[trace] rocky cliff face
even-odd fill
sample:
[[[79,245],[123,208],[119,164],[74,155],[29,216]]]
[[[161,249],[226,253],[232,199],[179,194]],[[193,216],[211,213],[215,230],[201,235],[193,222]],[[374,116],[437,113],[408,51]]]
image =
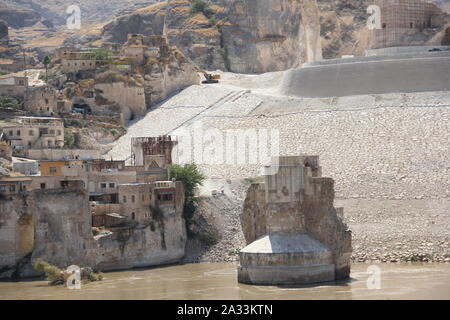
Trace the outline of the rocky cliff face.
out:
[[[22,12],[22,14],[27,13],[28,17],[33,16],[38,17],[49,22],[54,25],[64,25],[66,22],[66,11],[69,6],[76,5],[80,7],[81,13],[82,24],[100,23],[109,20],[113,16],[122,15],[150,5],[159,0],[112,0],[102,1],[80,0],[16,0],[12,1],[6,0],[0,0],[0,7],[7,7],[13,9],[17,13]],[[33,25],[35,23],[29,24],[32,21],[27,18],[27,21],[15,20],[20,27]]]
[[[185,222],[181,214],[167,215],[147,226],[118,230],[108,235],[94,237],[91,230],[91,218],[87,192],[80,190],[40,190],[33,192],[9,196],[1,195],[0,202],[0,278],[16,278],[33,276],[37,275],[32,266],[32,261],[39,258],[63,268],[73,264],[93,267],[105,270],[148,266],[175,262],[180,260],[184,255],[186,239]],[[67,207],[68,202],[73,205]]]
[[[290,0],[259,0],[231,1],[219,0],[211,1],[210,9],[197,12],[191,12],[191,1],[181,0],[174,2],[162,2],[119,18],[104,26],[103,37],[106,41],[124,43],[128,33],[141,33],[145,35],[155,35],[167,32],[170,43],[181,49],[198,67],[208,69],[223,69],[235,72],[254,73],[282,70],[297,66],[303,62],[321,58],[317,4],[315,0],[300,1]]]
[[[320,18],[321,32],[323,55],[325,59],[338,58],[346,54],[363,55],[368,45],[369,30],[366,27],[366,23],[369,16],[366,11],[368,6],[372,1],[370,0],[339,0],[335,1],[327,0],[317,0],[320,11]]]
[[[41,20],[41,16],[35,11],[24,7],[19,6],[15,4],[10,4],[5,5],[4,3],[0,3],[0,19],[4,20],[10,27],[17,28],[32,26]]]
[[[199,84],[199,76],[195,70],[194,66],[190,63],[183,53],[177,48],[171,47],[165,54],[158,59],[148,59],[143,68],[145,94],[147,107],[149,107],[161,101],[166,98],[171,94],[177,91],[185,88],[191,85]]]
[[[5,45],[7,45],[9,41],[9,31],[8,26],[6,22],[2,20],[0,20],[0,44]]]

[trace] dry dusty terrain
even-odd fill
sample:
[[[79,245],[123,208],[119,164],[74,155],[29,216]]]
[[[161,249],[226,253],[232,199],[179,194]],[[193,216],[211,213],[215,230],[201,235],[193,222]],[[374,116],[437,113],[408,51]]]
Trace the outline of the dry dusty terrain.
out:
[[[319,99],[301,99],[282,96],[277,94],[282,73],[272,73],[255,76],[224,73],[222,84],[192,86],[177,94],[152,110],[143,118],[132,123],[126,136],[117,141],[108,156],[118,160],[128,158],[130,154],[129,141],[131,136],[150,136],[179,133],[180,128],[193,128],[201,123],[203,131],[213,128],[226,132],[231,129],[267,129],[278,130],[280,138],[280,153],[284,155],[309,154],[320,155],[323,174],[336,180],[336,205],[345,207],[345,219],[353,233],[354,245],[354,259],[360,261],[378,260],[383,261],[421,260],[450,261],[450,153],[448,145],[450,138],[450,92],[402,93]],[[222,241],[206,253],[200,255],[200,260],[225,260],[235,258],[234,251],[242,246],[243,242],[238,219],[243,199],[243,186],[238,184],[245,178],[258,176],[261,163],[249,165],[207,165],[211,158],[211,149],[203,151],[202,170],[211,178],[229,180],[229,192],[223,196],[229,198],[224,210],[217,208],[216,216],[227,216]],[[192,153],[198,156],[202,154],[199,148]]]

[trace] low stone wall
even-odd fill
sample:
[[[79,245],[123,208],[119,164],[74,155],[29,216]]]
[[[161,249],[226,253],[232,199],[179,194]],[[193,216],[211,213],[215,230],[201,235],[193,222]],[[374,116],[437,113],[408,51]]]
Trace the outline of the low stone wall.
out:
[[[70,119],[85,120],[92,121],[96,122],[98,126],[109,128],[116,126],[122,126],[124,125],[124,121],[122,115],[120,114],[109,116],[86,115],[70,113],[66,113],[62,115],[65,118]]]
[[[24,157],[27,158],[37,160],[51,160],[53,161],[67,159],[81,159],[79,160],[88,159],[101,159],[101,154],[100,150],[93,150],[71,149],[29,149],[24,151]]]

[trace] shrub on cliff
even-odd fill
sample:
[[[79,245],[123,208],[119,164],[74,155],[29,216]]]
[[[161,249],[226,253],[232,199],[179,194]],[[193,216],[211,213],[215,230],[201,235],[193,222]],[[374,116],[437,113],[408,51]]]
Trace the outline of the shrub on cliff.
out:
[[[202,185],[206,177],[201,173],[196,164],[187,164],[182,166],[180,165],[173,165],[170,167],[169,174],[170,179],[174,181],[180,181],[183,183],[185,190],[185,194],[184,217],[186,219],[187,227],[189,227],[192,218],[197,208],[197,204],[198,200],[195,196],[195,189],[200,185]]]
[[[65,147],[70,149],[74,147],[75,145],[75,137],[71,130],[69,130],[65,128],[64,131],[64,143]]]
[[[190,12],[192,14],[199,13],[197,12],[202,12],[205,16],[209,17],[214,14],[214,11],[210,8],[208,3],[206,1],[202,0],[194,0],[191,5]]]

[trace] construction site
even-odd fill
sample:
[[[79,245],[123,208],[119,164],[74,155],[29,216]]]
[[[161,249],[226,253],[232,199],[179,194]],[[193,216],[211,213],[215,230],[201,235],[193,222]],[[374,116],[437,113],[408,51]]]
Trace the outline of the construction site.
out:
[[[75,214],[83,230],[83,240],[71,226],[69,250],[60,250],[60,261],[73,261],[66,253],[89,245],[84,259],[105,270],[111,270],[179,263],[184,267],[193,263],[232,262],[234,267],[211,270],[201,264],[197,272],[208,274],[232,274],[240,284],[281,286],[347,280],[361,272],[360,263],[375,264],[450,263],[450,159],[448,145],[450,138],[450,40],[450,16],[437,1],[407,0],[367,0],[377,18],[376,27],[352,31],[365,46],[364,54],[344,54],[332,59],[323,59],[320,29],[324,24],[317,1],[304,1],[286,9],[284,0],[264,0],[264,9],[251,1],[232,3],[238,22],[223,19],[224,9],[215,3],[216,16],[207,10],[192,12],[191,1],[161,2],[105,25],[101,39],[123,38],[122,43],[109,44],[115,54],[107,64],[86,57],[86,51],[71,46],[57,49],[60,62],[57,67],[65,94],[57,109],[30,103],[27,108],[41,117],[17,117],[0,132],[1,154],[21,175],[5,170],[3,191],[9,196],[29,192],[38,216],[58,214],[46,208],[45,197],[62,207],[73,198],[82,205],[65,209],[63,223]],[[116,125],[109,124],[90,149],[67,148],[70,120],[106,122],[118,118]],[[186,164],[194,164],[205,180],[191,190],[196,212],[187,217],[183,181],[172,177],[173,170]],[[17,228],[20,252],[10,259],[17,265],[32,246],[23,225],[32,227],[31,220]],[[290,22],[303,15],[300,25],[282,29],[277,22],[287,16]],[[192,277],[185,267],[186,275],[168,266],[170,280]],[[185,14],[197,29],[177,29]],[[40,219],[39,234],[43,240],[48,238],[46,220]],[[4,79],[6,90],[21,77]],[[118,36],[113,32],[127,24],[134,25]],[[138,14],[155,19],[158,29]],[[19,206],[11,202],[4,206],[10,211]],[[52,258],[43,248],[38,254]],[[42,128],[49,120],[54,128]],[[17,225],[8,217],[8,227]]]
[[[107,157],[120,158],[129,153],[129,142],[133,137],[165,135],[194,137],[200,129],[208,137],[215,131],[214,140],[221,145],[212,152],[210,147],[201,147],[193,140],[182,149],[190,149],[192,155],[202,154],[203,158],[218,157],[226,160],[227,139],[217,139],[217,135],[235,134],[240,143],[247,163],[225,162],[213,165],[206,161],[198,163],[209,179],[201,189],[202,195],[209,196],[222,190],[222,196],[211,198],[209,206],[224,207],[212,217],[223,235],[222,241],[205,251],[188,244],[186,261],[231,261],[237,259],[235,255],[222,255],[245,245],[239,222],[248,179],[259,179],[262,166],[269,165],[259,159],[261,145],[251,138],[252,130],[275,130],[279,133],[278,149],[281,155],[320,155],[324,174],[335,179],[336,204],[345,208],[344,220],[353,232],[353,261],[365,262],[369,261],[396,262],[418,259],[422,261],[448,261],[447,248],[450,244],[447,226],[450,222],[448,181],[450,176],[447,143],[450,137],[448,128],[450,100],[450,47],[438,44],[412,46],[404,39],[432,27],[433,19],[445,13],[429,1],[407,0],[389,1],[377,0],[373,3],[381,8],[381,28],[371,30],[371,43],[365,56],[347,56],[339,59],[308,61],[300,67],[284,71],[254,75],[217,71],[212,72],[198,71],[206,76],[203,84],[190,87],[154,107],[146,116],[131,123],[126,134],[112,145]]]

